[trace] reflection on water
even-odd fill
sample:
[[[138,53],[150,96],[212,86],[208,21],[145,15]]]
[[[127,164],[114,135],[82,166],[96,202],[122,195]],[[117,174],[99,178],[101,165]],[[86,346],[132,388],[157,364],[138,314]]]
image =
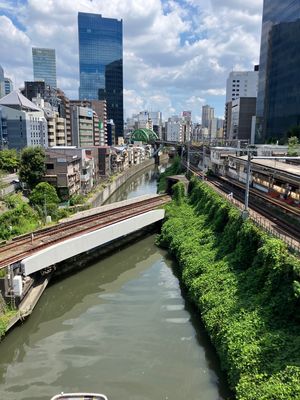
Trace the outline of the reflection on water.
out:
[[[143,172],[143,174],[134,176],[131,178],[114,193],[104,204],[109,204],[115,202],[129,199],[147,194],[157,194],[157,179],[160,172],[164,172],[167,164],[160,166],[153,166]]]
[[[54,283],[47,289],[30,318],[8,335],[0,345],[0,400],[48,400],[56,393],[71,391],[104,392],[110,399],[151,400],[165,399],[220,400],[230,397],[224,378],[219,369],[219,362],[200,321],[198,313],[184,298],[177,279],[172,271],[172,262],[165,252],[154,245],[155,236],[151,235],[111,255],[100,259],[91,266],[63,280]],[[156,177],[157,171],[154,167],[122,186],[111,201],[120,200],[148,193],[156,193]]]
[[[66,279],[55,283],[48,288],[31,317],[21,326],[8,335],[0,345],[0,398],[8,400],[23,399],[45,400],[62,391],[98,391],[106,393],[110,399],[190,399],[209,400],[224,399],[227,394],[223,378],[218,369],[218,363],[207,337],[198,321],[199,317],[182,296],[178,281],[171,269],[172,263],[163,250],[157,248],[154,244],[155,237],[152,235],[95,263],[90,267]]]

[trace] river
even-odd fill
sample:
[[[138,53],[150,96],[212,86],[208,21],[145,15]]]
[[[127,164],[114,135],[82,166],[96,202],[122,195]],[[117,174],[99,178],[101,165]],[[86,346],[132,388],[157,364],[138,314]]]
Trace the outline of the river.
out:
[[[47,400],[61,391],[91,391],[104,393],[112,400],[126,399],[131,400],[221,400],[230,397],[225,379],[220,370],[218,360],[201,323],[197,312],[186,300],[174,273],[173,262],[165,251],[154,246],[155,236],[151,234],[125,248],[99,260],[89,267],[73,275],[52,284],[45,292],[30,318],[11,332],[0,344],[0,400]],[[156,192],[156,173],[153,167],[121,188],[110,201]]]

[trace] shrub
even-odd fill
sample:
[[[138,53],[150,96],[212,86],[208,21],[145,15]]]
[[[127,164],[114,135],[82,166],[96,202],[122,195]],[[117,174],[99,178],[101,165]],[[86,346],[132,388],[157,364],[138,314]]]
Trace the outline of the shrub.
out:
[[[176,257],[179,266],[181,279],[187,288],[189,296],[199,309],[204,324],[219,355],[222,367],[227,373],[230,386],[236,393],[237,400],[279,400],[292,400],[300,398],[300,261],[289,254],[285,244],[279,240],[268,236],[250,221],[243,221],[238,211],[206,185],[192,179],[190,186],[189,204],[175,201],[166,207],[166,219],[157,242],[169,249],[170,253]]]

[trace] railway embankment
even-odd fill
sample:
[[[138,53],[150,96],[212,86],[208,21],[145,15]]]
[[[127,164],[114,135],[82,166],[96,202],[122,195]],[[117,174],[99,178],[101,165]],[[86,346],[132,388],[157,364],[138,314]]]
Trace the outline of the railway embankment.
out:
[[[199,314],[218,353],[222,367],[226,371],[229,384],[234,391],[238,400],[291,400],[300,399],[300,261],[289,252],[286,245],[280,240],[268,235],[249,220],[244,221],[238,210],[204,183],[191,179],[189,198],[185,199],[179,183],[174,192],[176,200],[165,207],[167,216],[157,242],[168,249],[178,262],[180,278],[187,289],[189,295],[199,310]]]

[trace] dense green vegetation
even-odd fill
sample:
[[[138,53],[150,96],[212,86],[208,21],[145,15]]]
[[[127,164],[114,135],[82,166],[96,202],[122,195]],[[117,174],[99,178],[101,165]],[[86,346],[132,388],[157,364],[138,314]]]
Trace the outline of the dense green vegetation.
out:
[[[9,210],[5,212],[0,215],[0,240],[7,240],[11,238],[34,230],[38,228],[39,224],[39,214],[35,211],[23,200],[21,195],[12,195],[6,197],[5,201],[7,206],[8,206]]]
[[[12,149],[6,149],[0,151],[0,170],[1,170],[12,173],[16,171],[19,165],[19,155],[16,150]]]
[[[31,189],[35,187],[39,183],[40,183],[45,173],[45,150],[41,147],[27,147],[22,150],[21,155],[20,161],[19,176],[21,181],[27,184],[28,188]]]
[[[204,183],[192,180],[188,202],[182,199],[182,189],[175,189],[176,201],[166,207],[167,217],[158,240],[159,244],[168,248],[178,261],[181,277],[191,298],[199,309],[203,321],[220,358],[222,367],[227,373],[229,383],[239,400],[290,400],[300,399],[300,262],[288,252],[284,243],[267,235],[250,221],[243,221],[238,210],[218,195]]]
[[[46,182],[42,182],[38,184],[32,191],[29,197],[29,201],[31,206],[36,210],[37,210],[41,218],[41,219],[45,219],[46,215],[50,215],[54,219],[56,219],[56,213],[57,215],[59,201],[60,201],[55,188]]]
[[[0,339],[1,341],[1,337],[5,335],[6,331],[7,328],[12,318],[17,314],[17,310],[14,310],[10,309],[7,307],[3,314],[1,312],[0,315]]]
[[[174,157],[174,158],[170,167],[166,168],[165,172],[164,172],[159,176],[158,185],[158,192],[161,193],[166,191],[167,187],[167,177],[173,175],[181,174],[183,170],[181,163],[181,160],[179,156]]]
[[[300,145],[298,137],[294,136],[293,136],[288,139],[288,156],[293,157],[298,156],[300,152]]]
[[[56,221],[60,219],[68,216],[74,212],[70,208],[59,209],[57,203],[58,198],[55,189],[50,185],[47,183],[40,183],[32,192],[30,199],[33,208],[23,199],[21,194],[15,194],[5,197],[5,203],[8,209],[8,210],[0,215],[0,240],[7,240],[13,237],[33,231],[41,226],[42,223],[45,222],[45,213],[52,216],[52,220]],[[44,204],[44,192],[47,192],[46,205],[46,208]],[[47,185],[51,187],[49,189]]]

